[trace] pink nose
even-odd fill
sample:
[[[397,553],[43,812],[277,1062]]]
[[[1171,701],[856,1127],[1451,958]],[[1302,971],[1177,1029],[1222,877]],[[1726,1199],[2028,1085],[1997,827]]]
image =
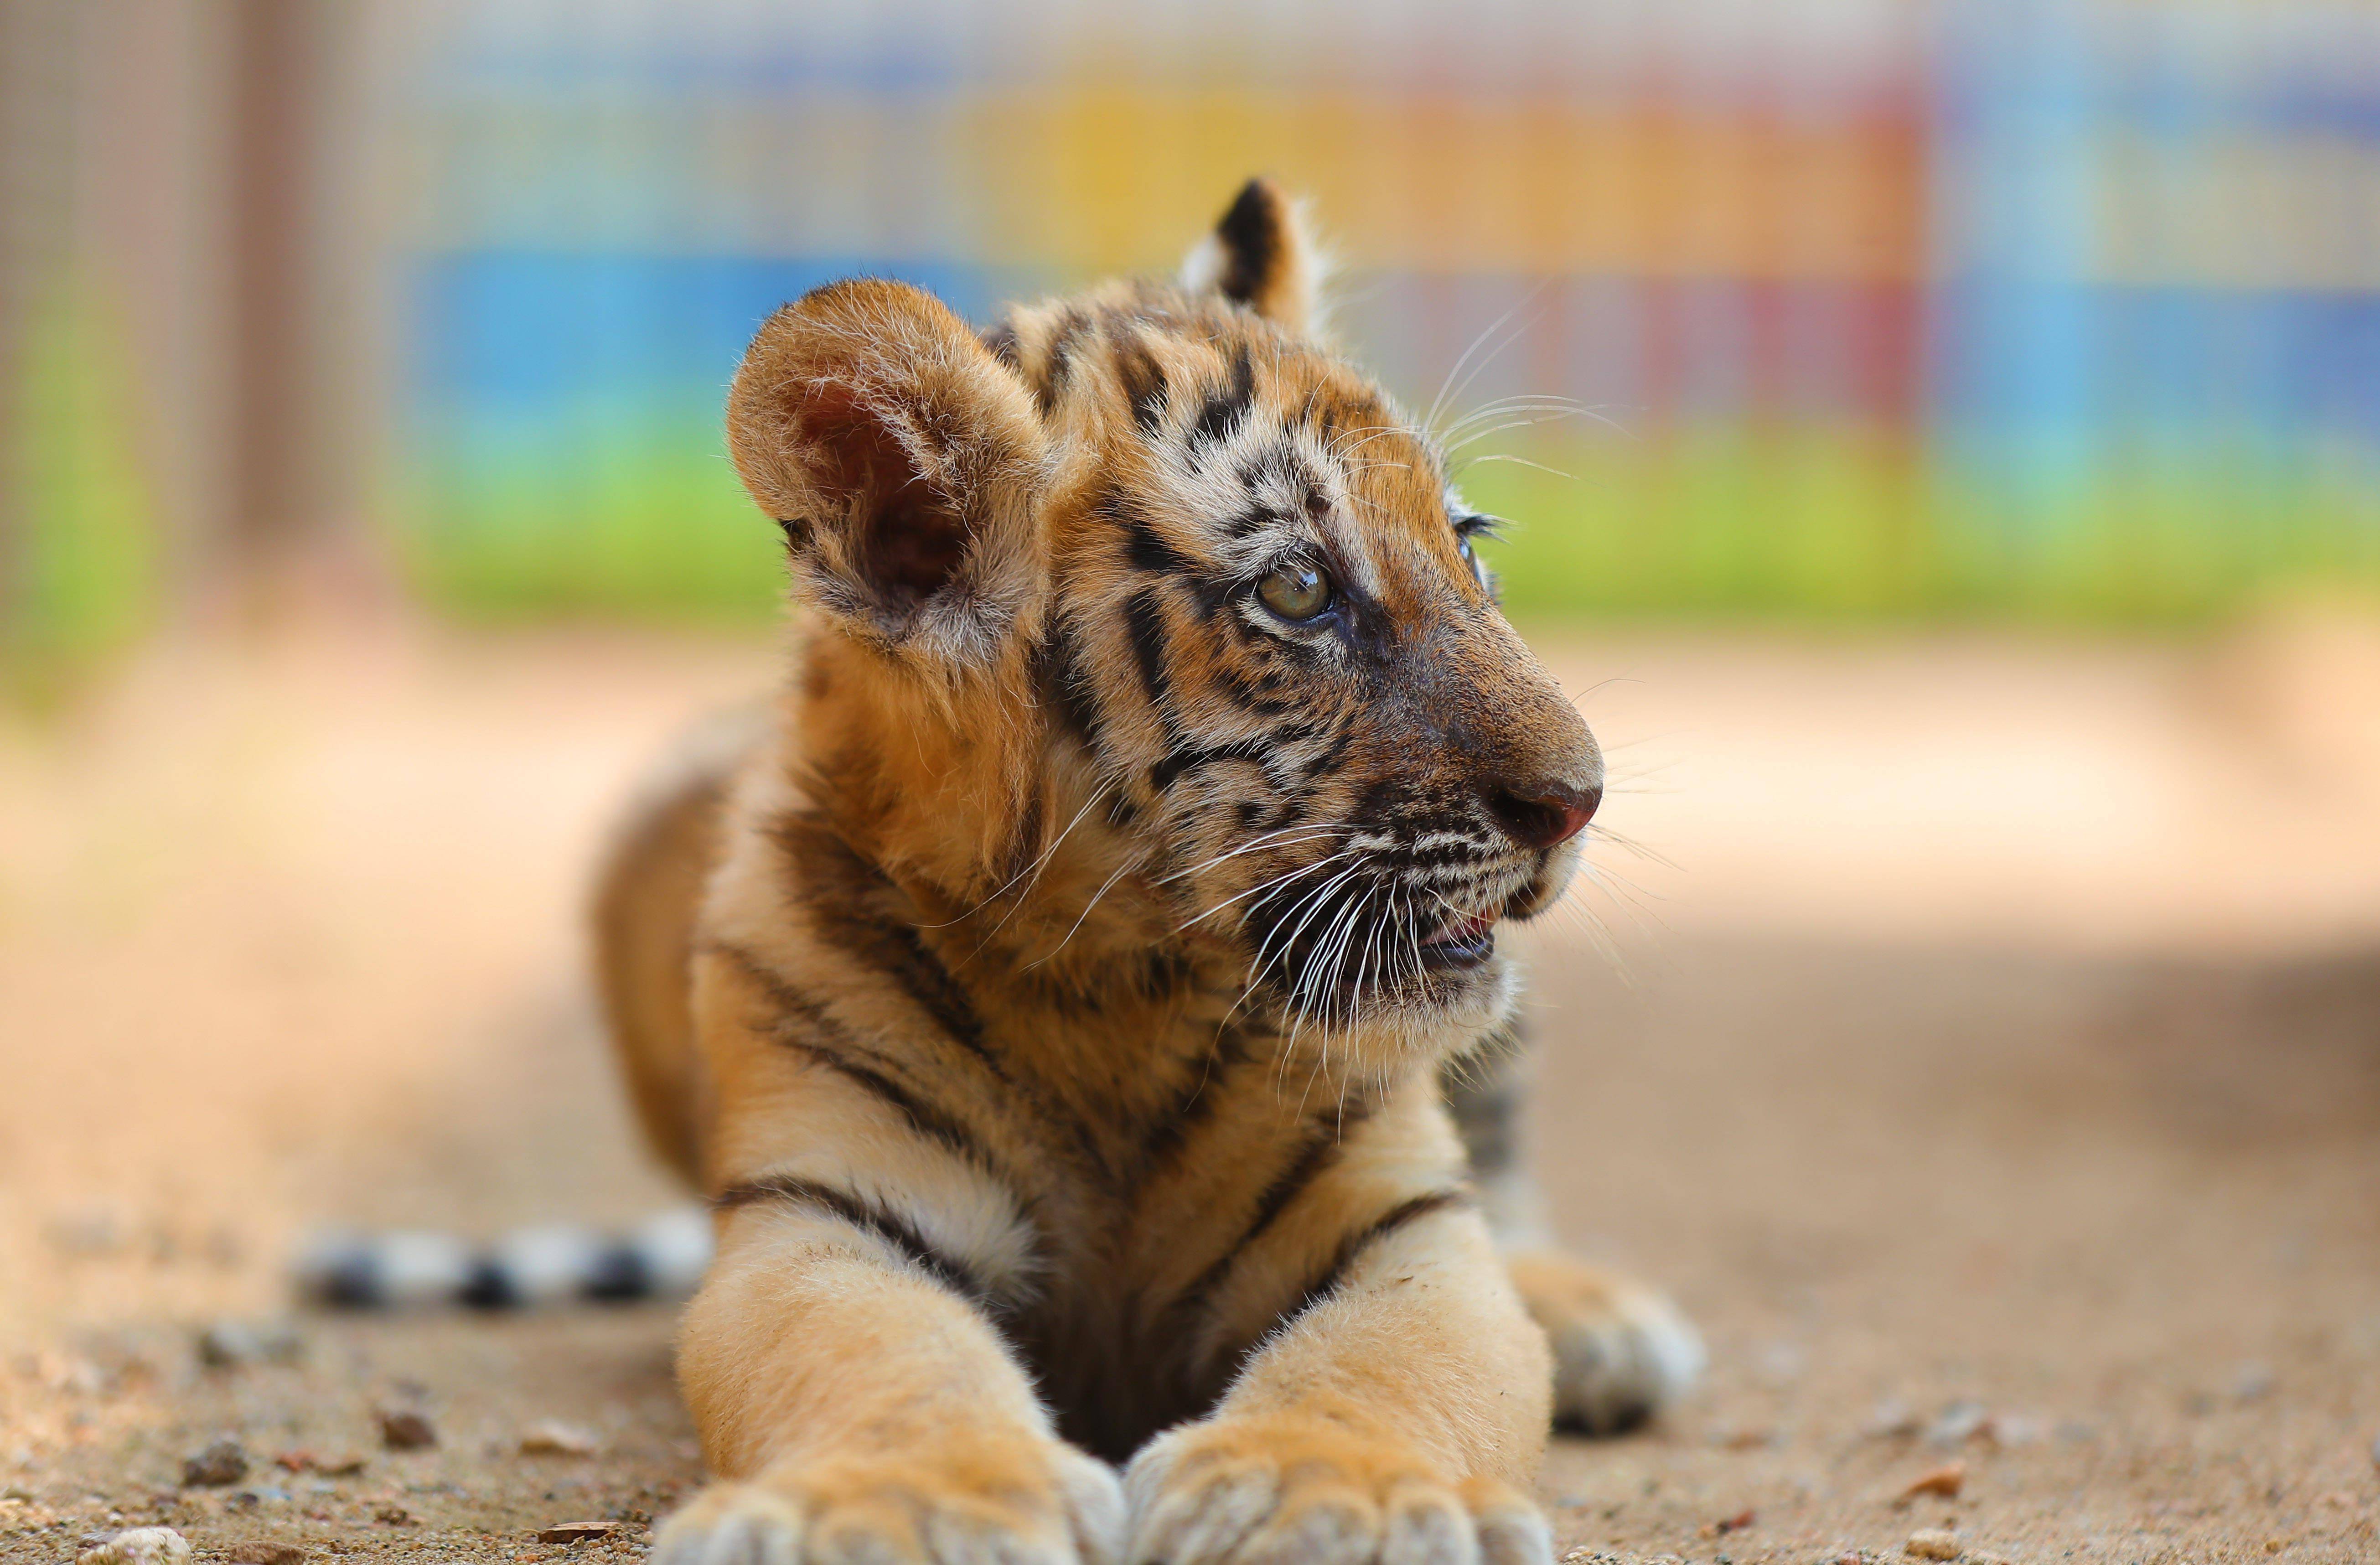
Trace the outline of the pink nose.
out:
[[[1600,802],[1601,789],[1599,782],[1582,787],[1547,782],[1517,790],[1500,790],[1491,795],[1488,804],[1506,832],[1524,846],[1542,851],[1572,839],[1590,822]]]

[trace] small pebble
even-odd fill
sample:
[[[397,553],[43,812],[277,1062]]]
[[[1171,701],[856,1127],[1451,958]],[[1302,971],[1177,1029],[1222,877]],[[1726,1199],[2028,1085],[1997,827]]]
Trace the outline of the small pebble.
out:
[[[54,1216],[45,1227],[48,1243],[63,1253],[81,1256],[103,1256],[119,1253],[129,1241],[126,1227],[118,1214],[104,1208],[91,1208]]]
[[[1945,1408],[1926,1432],[1926,1439],[1937,1446],[1952,1447],[1959,1446],[1984,1430],[1989,1420],[1988,1411],[1978,1401],[1961,1400],[1951,1403]]]
[[[236,1545],[225,1557],[228,1565],[301,1565],[311,1557],[306,1549],[289,1543],[273,1541],[251,1541]]]
[[[294,1328],[285,1323],[253,1324],[227,1317],[211,1324],[199,1334],[195,1348],[200,1363],[210,1368],[235,1368],[261,1362],[294,1364],[303,1356],[303,1340]]]
[[[2007,1557],[1990,1550],[1969,1550],[1962,1558],[1962,1565],[2014,1565],[2013,1561]]]
[[[413,1409],[382,1409],[378,1414],[383,1444],[389,1449],[402,1450],[428,1448],[437,1444],[437,1436],[433,1425],[424,1414]]]
[[[78,1554],[76,1565],[161,1565],[190,1559],[189,1545],[180,1533],[169,1527],[153,1526],[128,1530]]]
[[[579,1428],[552,1420],[545,1420],[532,1425],[521,1438],[518,1448],[521,1454],[534,1456],[587,1456],[595,1454],[599,1444],[592,1435]]]
[[[2273,1372],[2264,1365],[2252,1362],[2240,1366],[2233,1379],[2231,1394],[2236,1402],[2247,1403],[2261,1400],[2271,1392],[2276,1385]]]
[[[2037,1443],[2047,1434],[2047,1424],[2041,1418],[2025,1414],[2003,1413],[1992,1415],[1983,1432],[1992,1443],[2005,1449],[2014,1449]]]
[[[235,1440],[225,1438],[218,1440],[185,1461],[183,1467],[184,1486],[227,1486],[239,1482],[249,1472],[249,1460],[242,1447]]]
[[[1876,1405],[1862,1430],[1863,1436],[1869,1438],[1908,1438],[1917,1435],[1924,1426],[1920,1415],[1907,1403],[1898,1399],[1886,1399]]]
[[[1965,1462],[1951,1462],[1925,1473],[1910,1483],[1901,1492],[1902,1499],[1911,1499],[1922,1496],[1937,1496],[1948,1498],[1956,1498],[1961,1491],[1966,1473]]]
[[[537,1535],[539,1542],[567,1545],[609,1537],[625,1531],[623,1523],[605,1521],[585,1521],[553,1524],[540,1531]]]
[[[1904,1553],[1912,1558],[1937,1560],[1957,1560],[1962,1552],[1962,1547],[1955,1535],[1944,1529],[1923,1529],[1912,1534],[1904,1545]]]

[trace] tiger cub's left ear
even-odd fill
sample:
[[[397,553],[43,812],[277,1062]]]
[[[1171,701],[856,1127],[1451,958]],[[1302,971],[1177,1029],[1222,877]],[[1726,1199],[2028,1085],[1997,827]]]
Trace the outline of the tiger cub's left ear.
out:
[[[749,493],[784,532],[797,590],[846,631],[919,666],[980,664],[990,661],[1035,601],[1039,580],[1034,518],[1049,448],[1027,389],[946,306],[905,283],[863,278],[824,285],[781,309],[763,325],[734,378],[726,418],[730,455]]]
[[[1306,334],[1318,329],[1318,298],[1325,267],[1297,206],[1266,177],[1251,178],[1226,211],[1214,230],[1195,248],[1184,264],[1180,284],[1190,292],[1216,292],[1293,333]]]

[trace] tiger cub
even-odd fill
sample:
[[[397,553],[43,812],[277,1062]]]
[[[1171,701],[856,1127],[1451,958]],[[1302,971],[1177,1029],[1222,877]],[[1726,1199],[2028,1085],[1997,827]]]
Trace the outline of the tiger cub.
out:
[[[1497,926],[1541,913],[1563,892],[1604,777],[1590,731],[1502,617],[1433,438],[1313,334],[1317,258],[1293,207],[1263,180],[1245,188],[1172,286],[1129,281],[1014,310],[980,336],[929,294],[878,279],[820,287],[766,322],[732,383],[726,429],[741,480],[783,533],[805,622],[776,707],[685,772],[622,841],[599,898],[600,956],[613,1031],[648,1131],[712,1201],[718,1254],[682,1325],[679,1373],[715,1483],[662,1528],[656,1560],[694,1562],[1548,1561],[1551,1535],[1527,1494],[1551,1414],[1608,1429],[1648,1413],[1694,1372],[1694,1337],[1660,1296],[1542,1249],[1528,1228],[1500,1068],[1517,995]]]

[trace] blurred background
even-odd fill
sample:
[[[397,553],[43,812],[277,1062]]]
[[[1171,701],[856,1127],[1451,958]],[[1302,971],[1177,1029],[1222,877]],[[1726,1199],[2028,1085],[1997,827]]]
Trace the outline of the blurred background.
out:
[[[686,719],[764,686],[779,662],[779,547],[722,458],[720,406],[741,346],[778,302],[861,270],[916,280],[980,322],[1003,300],[1124,271],[1168,273],[1252,172],[1304,193],[1339,260],[1336,337],[1412,407],[1512,406],[1461,473],[1468,496],[1515,523],[1493,552],[1512,613],[1590,718],[1613,761],[1606,840],[1536,947],[1537,1146],[1560,1233],[1672,1287],[1712,1340],[1711,1385],[1662,1427],[1614,1449],[1558,1445],[1544,1493],[1561,1538],[1625,1559],[1878,1558],[1922,1522],[2017,1559],[2368,1560],[2380,1553],[2380,4],[2373,0],[1547,0],[804,5],[774,0],[0,0],[0,1557],[58,1558],[117,1519],[167,1521],[194,1538],[515,1559],[551,1522],[662,1511],[695,1476],[657,1311],[554,1321],[301,1319],[288,1356],[201,1351],[205,1321],[277,1319],[291,1237],[326,1219],[491,1232],[557,1216],[622,1223],[680,1197],[638,1159],[586,996],[579,920],[588,872],[623,799]],[[180,1458],[229,1431],[261,1475],[225,1490],[181,1486]],[[370,1410],[395,1398],[435,1413],[440,1448],[382,1452]],[[576,1467],[519,1454],[521,1425],[550,1414],[590,1432]],[[281,1447],[370,1452],[359,1477],[263,1472]]]
[[[2380,581],[2380,16],[2360,0],[1635,0],[1113,6],[1027,0],[822,6],[729,0],[310,5],[296,0],[6,5],[5,534],[10,639],[28,656],[77,656],[293,567],[465,616],[760,617],[773,598],[771,552],[718,455],[721,394],[742,345],[773,304],[855,270],[913,278],[980,321],[1002,301],[1123,270],[1165,273],[1252,169],[1305,192],[1341,261],[1339,337],[1415,407],[1458,377],[1466,406],[1520,393],[1576,398],[1591,415],[1505,431],[1500,447],[1561,472],[1491,464],[1472,481],[1485,502],[1525,519],[1504,561],[1518,613],[2204,621],[2289,583]]]

